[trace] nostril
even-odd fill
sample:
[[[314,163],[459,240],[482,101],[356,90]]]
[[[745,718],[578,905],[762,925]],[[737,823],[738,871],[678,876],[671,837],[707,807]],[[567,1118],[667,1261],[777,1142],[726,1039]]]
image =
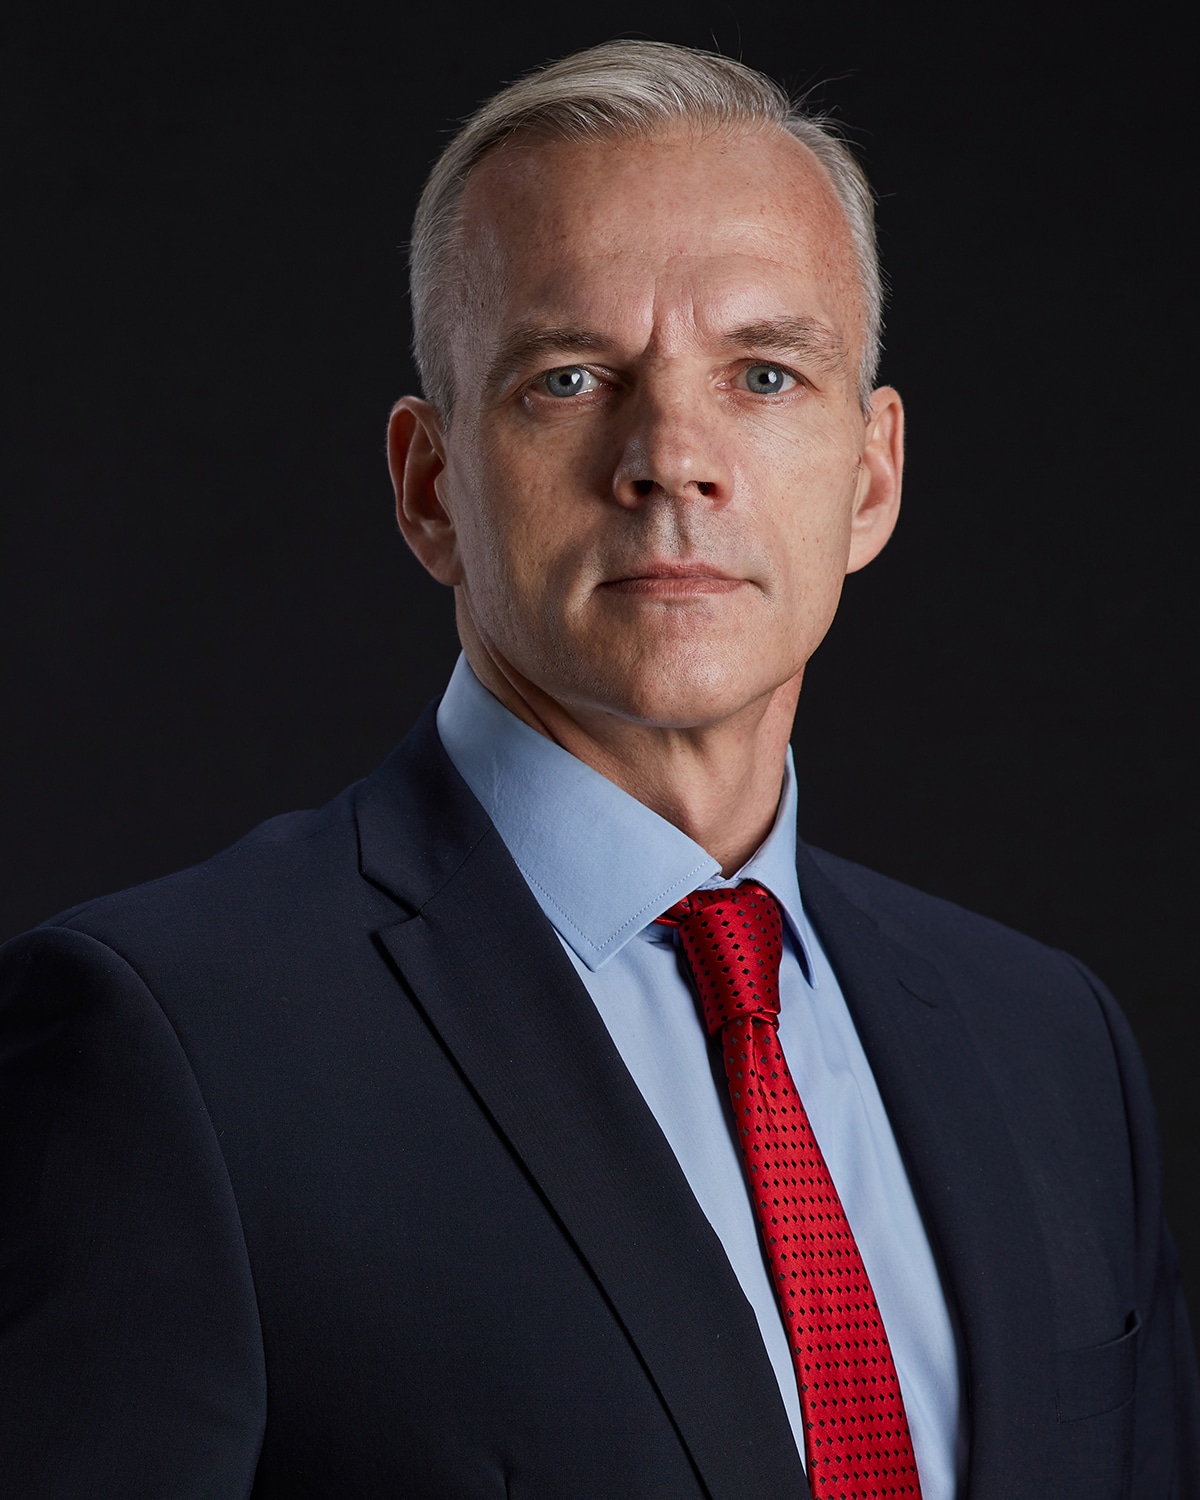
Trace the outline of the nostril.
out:
[[[667,495],[677,493],[681,496],[686,495],[689,490],[703,497],[709,497],[717,491],[718,483],[709,481],[692,481],[686,484],[677,492],[666,487],[653,479],[641,478],[630,481],[630,490],[638,499],[646,499],[655,494]]]

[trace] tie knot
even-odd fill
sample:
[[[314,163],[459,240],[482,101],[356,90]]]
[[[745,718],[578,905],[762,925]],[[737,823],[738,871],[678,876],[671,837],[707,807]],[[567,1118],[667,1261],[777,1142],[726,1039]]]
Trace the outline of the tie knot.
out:
[[[656,920],[679,928],[681,941],[701,1003],[708,1031],[714,1035],[730,1021],[757,1016],[773,1025],[778,1023],[779,1002],[778,977],[782,946],[782,919],[777,900],[759,884],[748,882],[737,887],[693,892]]]

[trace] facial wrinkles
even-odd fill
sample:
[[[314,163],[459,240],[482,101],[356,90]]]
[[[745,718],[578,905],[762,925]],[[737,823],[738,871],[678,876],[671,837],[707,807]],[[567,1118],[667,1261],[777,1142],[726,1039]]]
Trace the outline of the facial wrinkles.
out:
[[[651,564],[675,563],[703,565],[767,589],[771,575],[769,556],[757,535],[739,519],[718,513],[701,503],[664,496],[653,498],[629,516],[621,529],[606,536],[597,550],[592,571],[594,583],[602,584],[643,575]]]
[[[746,580],[768,595],[777,593],[777,570],[772,562],[771,531],[759,516],[755,521],[748,506],[716,512],[703,498],[655,493],[633,509],[620,512],[605,502],[589,512],[582,509],[574,543],[541,549],[542,530],[535,525],[516,547],[485,447],[479,464],[460,476],[477,497],[491,494],[494,503],[467,501],[465,521],[475,534],[475,544],[466,549],[476,566],[467,570],[466,591],[486,613],[499,608],[516,625],[517,600],[524,590],[513,586],[516,575],[524,575],[527,589],[542,595],[550,608],[557,598],[564,603],[566,619],[584,616],[597,590],[622,579],[643,576],[649,567],[666,563],[697,563]]]
[[[779,140],[769,131],[759,139],[734,136],[723,143],[724,166],[718,186],[706,170],[697,181],[689,177],[690,165],[702,163],[705,155],[649,149],[645,192],[649,215],[639,210],[624,222],[604,223],[602,193],[596,196],[587,242],[598,247],[610,240],[616,250],[632,250],[642,243],[668,267],[682,257],[736,271],[739,261],[745,270],[793,278],[799,273],[808,284],[808,292],[832,298],[821,310],[828,320],[856,333],[862,310],[856,259],[847,224],[822,167],[788,135]]]
[[[845,373],[844,339],[838,312],[820,286],[810,283],[797,290],[798,269],[777,258],[739,253],[680,253],[665,264],[650,254],[578,255],[562,258],[532,287],[512,276],[492,275],[484,368],[488,368],[512,335],[510,330],[579,329],[599,334],[607,347],[545,349],[545,361],[615,362],[621,374],[628,367],[689,357],[714,368],[739,353],[730,341],[736,328],[807,319],[827,330],[830,354]],[[795,350],[764,348],[761,355],[791,363],[801,356]]]
[[[467,213],[470,226],[464,247],[472,310],[494,326],[519,303],[524,320],[541,305],[554,321],[579,287],[591,288],[590,303],[601,285],[615,281],[623,289],[656,264],[669,273],[686,263],[735,287],[739,263],[752,276],[789,280],[799,274],[824,305],[808,309],[836,326],[859,323],[860,301],[848,232],[822,170],[788,137],[785,143],[769,139],[764,143],[773,152],[782,144],[786,164],[758,162],[759,145],[752,141],[741,204],[731,203],[724,191],[718,208],[709,202],[711,183],[691,181],[687,143],[664,141],[649,144],[614,141],[604,149],[552,146],[507,148],[480,167],[463,204],[466,213],[476,193],[482,193],[488,211]],[[746,141],[735,134],[715,145],[733,153],[728,164],[736,182],[739,150]],[[613,162],[619,173],[642,184],[638,193],[619,192],[613,201]],[[537,254],[530,255],[530,223],[537,222]]]
[[[696,286],[706,278],[694,268],[677,266],[661,272],[639,288],[626,288],[628,306],[612,326],[635,331],[645,346],[630,362],[640,383],[643,408],[630,414],[633,430],[626,443],[623,461],[652,475],[657,423],[667,430],[666,442],[692,447],[692,477],[703,480],[706,465],[728,469],[728,502],[718,506],[697,495],[652,491],[641,504],[625,512],[606,512],[597,528],[581,527],[577,543],[547,559],[544,586],[551,594],[566,576],[573,579],[572,595],[581,606],[591,589],[608,582],[641,574],[650,563],[697,562],[751,582],[770,595],[777,587],[770,542],[778,528],[760,515],[755,519],[754,459],[761,468],[763,441],[770,448],[774,471],[802,484],[809,466],[817,457],[781,413],[756,412],[761,447],[747,466],[744,442],[723,430],[719,415],[708,410],[698,380],[712,365],[706,326],[728,326],[729,316],[704,304],[712,301],[720,310],[739,295]],[[506,464],[497,462],[491,433],[473,455],[471,486],[493,486]],[[503,549],[502,524],[485,504],[475,518],[486,544],[481,553],[498,565]],[[594,466],[594,486],[605,490],[613,467],[601,461]],[[728,285],[723,274],[715,282]]]
[[[722,342],[732,329],[781,315],[795,303],[754,283],[720,260],[668,269],[655,278],[651,334],[644,362],[645,380],[661,417],[694,451],[694,478],[703,479],[706,462],[730,475],[730,516],[716,516],[713,506],[688,505],[685,515],[723,524],[739,516],[745,503],[753,503],[752,475],[761,469],[764,456],[777,474],[802,472],[830,455],[825,444],[813,441],[817,430],[825,438],[831,417],[840,426],[842,402],[822,403],[815,389],[805,422],[797,423],[790,408],[761,404],[748,418],[753,427],[725,419],[722,409],[708,406],[714,372],[728,374],[727,364],[737,364]],[[763,347],[760,357],[786,364],[801,363],[825,386],[839,386],[846,377],[845,365],[835,354],[840,342],[836,327],[831,327],[833,354],[831,361],[804,360],[781,348]]]
[[[471,505],[486,570],[529,569],[532,558],[546,565],[545,592],[565,585],[575,609],[599,584],[636,574],[648,562],[697,561],[754,582],[767,593],[774,587],[773,541],[793,521],[749,515],[759,499],[752,486],[765,454],[775,474],[799,486],[829,465],[828,433],[812,433],[767,408],[753,414],[758,451],[747,452],[738,434],[722,434],[720,410],[705,407],[722,332],[754,321],[798,314],[817,317],[837,331],[846,310],[839,249],[831,240],[819,205],[799,227],[785,207],[771,214],[766,203],[711,223],[698,199],[656,239],[656,226],[673,215],[630,215],[628,199],[612,219],[607,214],[603,174],[595,198],[566,190],[552,150],[527,182],[519,172],[492,215],[476,215],[466,246],[474,329],[460,371],[484,372],[508,329],[523,325],[586,327],[612,337],[612,354],[578,355],[581,363],[614,363],[628,376],[676,444],[694,442],[701,466],[706,456],[725,459],[733,499],[718,511],[697,497],[656,493],[630,511],[588,515],[575,542],[542,555],[536,533],[526,538],[526,556],[504,559],[504,523],[491,504]],[[497,432],[476,398],[466,468],[476,497],[492,492],[520,434]],[[579,453],[590,489],[603,499],[606,463],[584,437]],[[655,436],[644,408],[630,440],[652,447]],[[792,198],[812,195],[802,186]],[[729,446],[713,451],[725,435]]]

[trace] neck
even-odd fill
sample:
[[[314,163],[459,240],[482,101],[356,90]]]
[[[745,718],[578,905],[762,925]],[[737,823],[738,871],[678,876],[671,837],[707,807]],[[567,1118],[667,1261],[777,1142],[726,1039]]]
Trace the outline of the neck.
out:
[[[485,647],[474,633],[462,632],[465,655],[479,680],[514,715],[588,765],[680,829],[717,860],[725,877],[733,874],[751,857],[769,833],[778,809],[790,732],[800,687],[800,675],[721,722],[682,727],[647,725],[608,711],[563,703],[550,696]]]

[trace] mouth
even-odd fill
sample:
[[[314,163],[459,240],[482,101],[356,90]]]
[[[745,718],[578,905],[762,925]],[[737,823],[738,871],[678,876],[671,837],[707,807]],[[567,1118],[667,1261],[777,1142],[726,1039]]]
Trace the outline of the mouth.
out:
[[[663,562],[648,564],[626,575],[606,581],[601,587],[607,591],[666,599],[681,599],[733,592],[744,585],[747,580],[729,574],[716,567],[700,562]]]

